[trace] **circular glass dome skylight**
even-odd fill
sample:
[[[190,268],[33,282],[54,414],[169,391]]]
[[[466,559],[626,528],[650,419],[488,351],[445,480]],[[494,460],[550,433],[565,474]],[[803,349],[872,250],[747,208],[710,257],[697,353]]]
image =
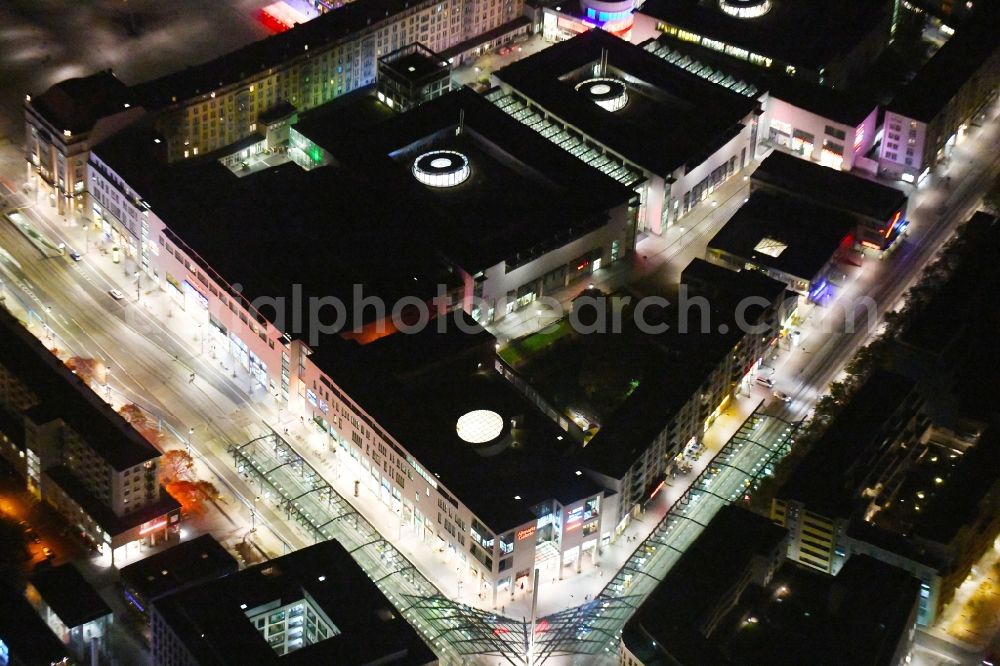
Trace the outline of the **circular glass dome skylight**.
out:
[[[719,4],[722,11],[727,14],[740,18],[755,18],[768,13],[771,8],[770,0],[720,0]]]
[[[619,110],[627,104],[628,99],[627,88],[622,81],[610,78],[592,78],[577,84],[575,89],[587,96],[590,100],[609,111],[614,112]]]
[[[499,413],[489,410],[475,410],[462,415],[456,423],[456,432],[463,441],[473,444],[480,444],[490,442],[500,436],[504,427],[504,420]]]
[[[471,172],[468,159],[465,155],[454,151],[444,150],[436,150],[418,156],[413,163],[412,172],[415,178],[423,184],[433,187],[443,188],[452,187],[465,181],[469,176]]]

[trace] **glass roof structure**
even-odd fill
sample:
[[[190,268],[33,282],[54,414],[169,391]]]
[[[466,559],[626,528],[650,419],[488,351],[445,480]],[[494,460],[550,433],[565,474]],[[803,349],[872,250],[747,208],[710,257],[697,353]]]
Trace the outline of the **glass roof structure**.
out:
[[[547,119],[512,96],[505,94],[499,88],[487,94],[487,98],[499,108],[585,163],[627,186],[636,187],[645,180],[639,169],[633,167],[597,148],[588,144],[578,136],[569,133],[561,126]]]
[[[722,86],[737,93],[750,98],[755,98],[760,92],[757,87],[722,71],[714,68],[693,58],[686,54],[676,51],[657,41],[652,41],[644,45],[644,49],[672,64],[715,84]]]
[[[543,664],[549,657],[572,654],[615,655],[625,623],[722,507],[749,494],[789,451],[798,425],[759,413],[759,406],[666,514],[661,522],[599,594],[585,604],[539,619],[531,633],[530,624],[449,600],[304,460],[283,438],[273,431],[239,446],[228,448],[238,474],[257,487],[265,501],[276,505],[291,523],[314,540],[338,539],[395,607],[412,624],[443,661],[459,663],[468,655],[493,655],[511,664]]]

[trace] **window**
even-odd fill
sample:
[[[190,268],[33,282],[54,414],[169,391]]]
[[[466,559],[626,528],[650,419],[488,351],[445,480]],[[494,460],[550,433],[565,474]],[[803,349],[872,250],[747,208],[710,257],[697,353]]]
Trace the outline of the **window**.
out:
[[[831,136],[840,140],[844,140],[846,135],[844,131],[836,128],[832,126],[827,125],[825,128],[825,133],[830,136]]]

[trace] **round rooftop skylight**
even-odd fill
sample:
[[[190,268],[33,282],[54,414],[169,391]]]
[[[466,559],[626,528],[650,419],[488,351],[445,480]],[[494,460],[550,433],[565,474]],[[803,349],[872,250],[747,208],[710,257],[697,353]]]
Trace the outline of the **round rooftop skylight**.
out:
[[[490,410],[475,410],[462,415],[456,423],[456,432],[463,441],[473,444],[480,444],[492,441],[499,437],[504,427],[504,418],[499,414]]]
[[[574,88],[588,97],[595,103],[609,111],[614,112],[619,110],[627,104],[628,99],[627,88],[622,81],[611,78],[592,78],[577,84]]]
[[[469,159],[464,155],[455,151],[443,150],[437,150],[422,154],[413,162],[412,171],[415,178],[422,183],[432,187],[443,188],[452,187],[465,181],[470,175]]]
[[[720,0],[719,4],[722,11],[727,14],[740,18],[755,18],[768,13],[771,8],[771,4],[770,0]]]

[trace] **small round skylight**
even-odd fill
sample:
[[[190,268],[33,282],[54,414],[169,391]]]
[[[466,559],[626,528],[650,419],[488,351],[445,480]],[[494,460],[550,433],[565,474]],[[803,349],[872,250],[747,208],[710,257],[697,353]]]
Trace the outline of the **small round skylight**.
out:
[[[455,186],[465,181],[471,173],[468,158],[464,155],[455,151],[443,150],[436,150],[421,155],[415,159],[412,168],[412,172],[415,178],[422,183],[431,187],[444,188]]]
[[[769,12],[771,8],[770,0],[719,0],[720,9],[725,13],[740,18],[756,18]]]
[[[623,108],[627,103],[628,99],[627,88],[622,81],[610,78],[592,78],[577,84],[575,89],[585,95],[593,102],[609,111],[614,112]]]
[[[504,427],[504,421],[500,414],[490,410],[474,410],[461,416],[456,423],[456,432],[463,441],[473,444],[480,444],[489,442],[499,437]]]

